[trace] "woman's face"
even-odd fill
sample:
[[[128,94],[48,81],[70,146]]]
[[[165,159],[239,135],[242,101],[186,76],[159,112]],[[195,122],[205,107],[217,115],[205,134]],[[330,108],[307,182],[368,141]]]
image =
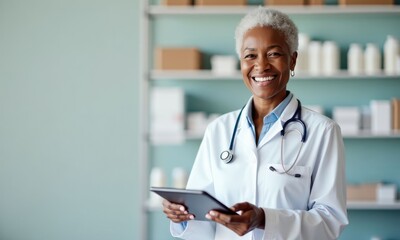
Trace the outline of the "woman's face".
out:
[[[255,100],[263,100],[275,102],[275,101],[280,102],[286,97],[286,86],[289,80],[290,74],[290,70],[294,70],[296,62],[297,54],[296,52],[291,55],[283,34],[279,31],[268,27],[255,27],[245,33],[241,50],[241,57],[240,61],[241,65],[241,71],[243,76],[243,80],[245,84],[253,94]]]

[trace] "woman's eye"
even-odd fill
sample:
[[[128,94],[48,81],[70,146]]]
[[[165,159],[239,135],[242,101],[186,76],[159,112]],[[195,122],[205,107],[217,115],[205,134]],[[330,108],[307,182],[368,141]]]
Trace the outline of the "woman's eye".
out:
[[[248,54],[244,56],[244,59],[251,59],[255,58],[255,54]]]
[[[275,57],[279,57],[283,55],[279,52],[270,52],[269,54],[268,52],[268,57],[273,57],[271,58]]]

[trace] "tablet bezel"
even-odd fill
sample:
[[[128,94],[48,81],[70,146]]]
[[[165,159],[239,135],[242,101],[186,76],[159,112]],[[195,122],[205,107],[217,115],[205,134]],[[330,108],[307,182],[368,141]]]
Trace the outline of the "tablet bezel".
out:
[[[225,214],[236,215],[238,214],[232,210],[211,195],[204,190],[182,189],[177,188],[157,187],[151,187],[149,190],[159,195],[170,202],[184,205],[187,209],[189,213],[193,214],[195,216],[195,220],[210,220],[204,217],[209,211],[214,210]]]

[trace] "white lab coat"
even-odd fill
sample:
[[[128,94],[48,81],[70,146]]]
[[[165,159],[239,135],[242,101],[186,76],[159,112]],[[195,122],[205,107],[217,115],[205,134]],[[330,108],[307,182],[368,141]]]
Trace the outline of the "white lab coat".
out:
[[[285,121],[292,117],[297,107],[297,100],[294,96],[277,121],[257,146],[251,129],[246,119],[247,108],[251,106],[252,97],[243,110],[236,134],[234,148],[234,158],[231,163],[227,164],[220,160],[220,153],[229,148],[232,133],[239,111],[231,112],[221,116],[208,126],[192,169],[187,186],[188,189],[202,189],[207,191],[229,207],[240,202],[249,202],[263,208],[265,213],[265,229],[257,229],[241,237],[222,225],[207,221],[189,221],[185,230],[180,224],[171,223],[171,232],[173,236],[185,239],[196,240],[273,239],[291,240],[295,239],[314,240],[337,239],[342,230],[348,223],[346,209],[345,163],[343,142],[339,126],[330,119],[302,106],[302,118],[307,128],[307,139],[303,145],[297,162],[290,172],[302,174],[299,178],[271,171],[270,166],[282,171],[280,156],[281,148],[281,137],[280,132]],[[293,131],[286,134],[284,145],[284,162],[288,169],[296,157],[297,151],[301,144],[299,135]],[[300,127],[300,123],[290,124],[287,130]]]

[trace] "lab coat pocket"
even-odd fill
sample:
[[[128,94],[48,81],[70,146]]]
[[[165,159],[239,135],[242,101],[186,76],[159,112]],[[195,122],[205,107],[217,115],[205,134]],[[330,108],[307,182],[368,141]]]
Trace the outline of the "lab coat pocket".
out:
[[[272,164],[268,164],[265,175],[266,190],[269,200],[276,201],[277,207],[296,209],[306,209],[311,186],[311,171],[309,167],[303,166],[294,166],[290,169],[291,165]]]

